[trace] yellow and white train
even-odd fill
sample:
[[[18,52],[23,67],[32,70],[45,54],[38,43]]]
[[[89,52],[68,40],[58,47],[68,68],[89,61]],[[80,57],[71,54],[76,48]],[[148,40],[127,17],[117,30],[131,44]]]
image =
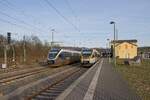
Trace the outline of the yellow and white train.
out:
[[[81,55],[81,64],[84,66],[90,66],[97,62],[100,56],[100,53],[95,49],[90,49],[84,48],[83,50],[82,48]]]

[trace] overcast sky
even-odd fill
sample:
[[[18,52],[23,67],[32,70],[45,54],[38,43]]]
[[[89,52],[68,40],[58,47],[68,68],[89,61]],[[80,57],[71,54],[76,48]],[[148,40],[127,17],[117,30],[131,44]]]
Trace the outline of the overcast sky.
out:
[[[47,0],[0,0],[0,34],[6,35],[7,31],[14,33],[12,38],[21,39],[23,35],[34,35],[38,36],[42,40],[51,41],[51,29],[55,29],[54,36],[54,41],[63,42],[63,45],[77,46],[96,47],[106,47],[107,38],[112,39],[113,37],[113,25],[109,24],[111,21],[115,21],[117,26],[118,34],[119,39],[137,39],[139,46],[150,46],[150,0],[49,0],[49,5]]]

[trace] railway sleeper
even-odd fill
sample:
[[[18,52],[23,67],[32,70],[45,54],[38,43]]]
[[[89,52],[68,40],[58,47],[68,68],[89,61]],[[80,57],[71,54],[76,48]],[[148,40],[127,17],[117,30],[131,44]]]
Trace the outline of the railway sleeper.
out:
[[[39,96],[37,96],[34,98],[33,99],[36,100],[54,100],[54,98],[49,96],[37,95]],[[31,100],[32,100],[32,99],[31,99]]]

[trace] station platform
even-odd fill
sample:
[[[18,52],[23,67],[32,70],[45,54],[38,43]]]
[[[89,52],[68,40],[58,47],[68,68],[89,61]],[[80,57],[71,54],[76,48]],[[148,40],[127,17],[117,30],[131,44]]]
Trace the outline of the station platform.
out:
[[[71,85],[62,93],[55,99],[58,100],[140,100],[139,96],[136,95],[134,91],[130,89],[126,81],[122,79],[121,75],[114,70],[112,65],[108,63],[108,59],[104,58],[106,59],[101,59],[79,78]]]

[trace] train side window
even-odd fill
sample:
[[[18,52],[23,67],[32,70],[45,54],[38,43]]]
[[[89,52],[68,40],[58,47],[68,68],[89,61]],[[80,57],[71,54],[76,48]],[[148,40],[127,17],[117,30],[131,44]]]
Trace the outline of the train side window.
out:
[[[62,53],[60,53],[59,57],[62,59],[66,58],[65,57],[65,55],[63,51]]]
[[[69,52],[64,52],[65,59],[70,59],[71,55],[71,53]]]
[[[64,52],[64,56],[67,57],[69,56],[69,53],[68,52]]]

